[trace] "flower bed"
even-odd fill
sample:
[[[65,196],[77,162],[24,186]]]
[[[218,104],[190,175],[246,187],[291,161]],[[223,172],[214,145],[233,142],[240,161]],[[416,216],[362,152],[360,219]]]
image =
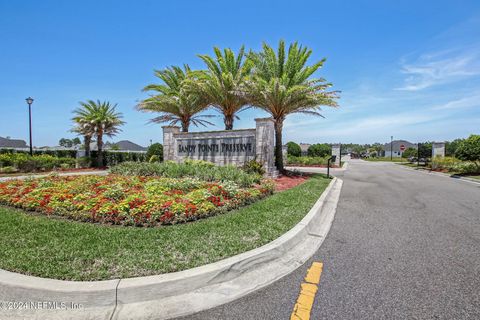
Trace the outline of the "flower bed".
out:
[[[210,182],[189,178],[180,179],[151,177],[107,175],[109,176],[52,176],[38,179],[20,180],[13,180],[0,182],[0,203],[46,214],[62,216],[76,220],[123,225],[152,226],[164,224],[174,224],[193,220],[221,213],[250,203],[272,193],[274,186],[271,181],[266,180],[260,185],[243,188],[230,181],[220,182]]]

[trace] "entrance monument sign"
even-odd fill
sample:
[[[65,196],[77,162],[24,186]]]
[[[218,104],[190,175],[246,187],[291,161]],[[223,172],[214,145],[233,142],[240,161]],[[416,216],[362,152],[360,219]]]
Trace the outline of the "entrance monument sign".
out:
[[[187,158],[192,159],[203,160],[212,162],[218,165],[225,165],[230,164],[238,166],[243,166],[247,161],[256,160],[262,164],[267,174],[271,176],[276,174],[274,163],[274,124],[271,118],[255,119],[257,128],[251,129],[246,129],[222,131],[196,132],[183,133],[178,126],[163,126],[163,135],[164,159],[179,162]]]

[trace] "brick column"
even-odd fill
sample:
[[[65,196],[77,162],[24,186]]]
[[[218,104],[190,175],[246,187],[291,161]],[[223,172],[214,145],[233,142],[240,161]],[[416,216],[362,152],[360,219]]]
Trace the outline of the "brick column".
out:
[[[272,118],[255,118],[256,126],[256,161],[262,163],[267,175],[270,176],[276,176],[278,173],[275,167],[274,154],[275,139],[274,122]]]
[[[163,145],[164,161],[171,160],[175,160],[174,157],[175,140],[173,136],[175,133],[179,133],[180,131],[180,127],[176,126],[164,126],[162,127],[163,131]]]

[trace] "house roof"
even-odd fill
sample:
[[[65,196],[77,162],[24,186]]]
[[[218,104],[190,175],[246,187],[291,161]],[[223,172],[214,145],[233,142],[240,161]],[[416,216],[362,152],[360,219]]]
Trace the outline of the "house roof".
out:
[[[0,137],[0,148],[28,148],[28,147],[25,141],[20,139],[12,139],[8,138]]]
[[[118,150],[121,151],[145,151],[148,149],[144,147],[134,143],[128,140],[120,140],[122,141],[114,142],[106,142],[104,145],[104,150],[108,150],[112,149],[113,144],[114,145],[118,146]],[[90,150],[97,150],[97,144],[96,142],[92,142],[90,146],[91,146]]]
[[[400,150],[400,146],[403,145],[408,149],[409,148],[417,148],[417,145],[408,141],[404,140],[395,140],[391,143],[386,143],[384,146],[384,150],[387,151],[391,151],[390,147],[392,143],[393,149],[393,151],[397,151]]]

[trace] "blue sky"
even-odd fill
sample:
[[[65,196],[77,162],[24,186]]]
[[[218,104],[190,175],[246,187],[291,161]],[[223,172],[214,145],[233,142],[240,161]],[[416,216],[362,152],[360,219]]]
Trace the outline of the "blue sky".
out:
[[[148,95],[140,91],[144,86],[156,81],[152,70],[187,63],[194,68],[204,67],[195,54],[212,53],[212,46],[239,48],[243,43],[248,48],[259,49],[263,40],[275,46],[279,39],[299,42],[313,49],[312,62],[327,57],[325,67],[317,74],[332,82],[336,90],[342,90],[339,109],[324,108],[325,119],[293,114],[286,121],[283,139],[301,142],[341,142],[368,143],[389,141],[391,135],[414,142],[426,140],[448,140],[480,132],[480,1],[472,1],[239,1],[230,3],[226,1],[0,1],[0,136],[28,139],[26,96],[34,96],[33,112],[34,146],[55,145],[61,137],[74,137],[69,133],[71,113],[80,101],[88,99],[105,99],[117,104],[127,123],[115,140],[128,139],[143,145],[162,140],[161,126],[147,123],[152,116],[134,110],[135,103]],[[235,123],[235,128],[254,127],[254,118],[266,116],[262,111],[250,110],[240,114],[241,120]],[[212,130],[223,129],[220,116]]]

